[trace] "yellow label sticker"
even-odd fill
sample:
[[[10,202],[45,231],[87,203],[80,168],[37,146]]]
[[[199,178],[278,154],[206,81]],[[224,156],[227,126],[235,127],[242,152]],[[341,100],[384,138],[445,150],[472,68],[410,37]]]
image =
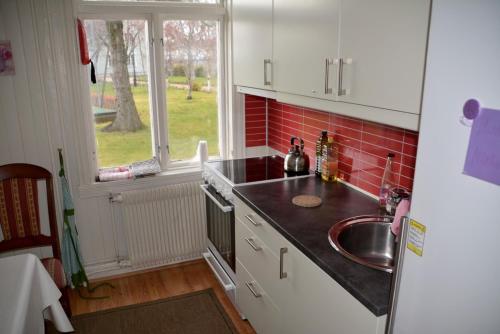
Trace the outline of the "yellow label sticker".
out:
[[[423,248],[426,230],[426,226],[417,222],[411,218],[409,225],[408,237],[407,244],[407,248],[412,251],[419,256],[422,256],[423,252]]]

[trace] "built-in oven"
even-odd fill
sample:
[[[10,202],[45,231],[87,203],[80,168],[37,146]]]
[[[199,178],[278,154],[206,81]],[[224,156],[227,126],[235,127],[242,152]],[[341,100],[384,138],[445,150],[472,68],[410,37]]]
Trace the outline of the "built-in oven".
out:
[[[201,186],[206,198],[206,212],[208,243],[208,250],[203,255],[231,301],[239,311],[236,301],[236,287],[239,283],[235,273],[236,256],[235,251],[235,220],[233,187],[238,185],[253,184],[277,181],[289,177],[283,170],[284,162],[283,157],[275,155],[270,156],[240,159],[206,161],[203,166],[202,177],[206,184]],[[243,319],[245,316],[240,313]]]
[[[205,184],[200,186],[205,194],[206,200],[206,212],[208,245],[208,252],[204,253],[203,255],[228,296],[236,307],[236,285],[235,262],[236,258],[235,251],[235,220],[234,205],[220,194],[212,184]]]

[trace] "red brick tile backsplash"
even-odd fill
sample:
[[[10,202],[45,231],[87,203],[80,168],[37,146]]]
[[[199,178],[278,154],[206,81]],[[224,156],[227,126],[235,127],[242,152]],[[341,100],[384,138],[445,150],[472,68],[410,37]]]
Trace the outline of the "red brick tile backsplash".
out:
[[[390,151],[395,154],[394,162],[394,171],[396,175],[396,181],[400,187],[412,190],[415,161],[418,138],[418,133],[403,129],[316,110],[285,104],[269,99],[247,95],[245,99],[246,147],[266,145],[266,104],[268,129],[267,145],[283,153],[288,151],[290,144],[290,136],[302,137],[305,142],[305,150],[311,159],[311,167],[315,164],[315,142],[322,130],[328,130],[329,135],[333,135],[339,149],[339,177],[350,183],[378,196],[378,193],[387,155]]]
[[[261,146],[266,145],[266,105],[267,103],[266,98],[259,97],[250,95],[246,95],[245,98],[245,129],[246,147]]]

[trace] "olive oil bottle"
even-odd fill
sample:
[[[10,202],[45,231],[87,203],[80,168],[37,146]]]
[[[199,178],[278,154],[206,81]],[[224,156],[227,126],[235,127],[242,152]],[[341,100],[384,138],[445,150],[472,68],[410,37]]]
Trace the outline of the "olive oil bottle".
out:
[[[327,144],[328,140],[327,132],[326,130],[322,130],[321,134],[317,141],[316,142],[316,159],[315,174],[319,176],[321,176],[322,161],[322,149],[325,144]]]
[[[332,182],[336,181],[337,177],[338,167],[338,148],[334,142],[333,137],[328,137],[327,143],[323,146],[322,153],[321,176],[323,181],[328,182]]]

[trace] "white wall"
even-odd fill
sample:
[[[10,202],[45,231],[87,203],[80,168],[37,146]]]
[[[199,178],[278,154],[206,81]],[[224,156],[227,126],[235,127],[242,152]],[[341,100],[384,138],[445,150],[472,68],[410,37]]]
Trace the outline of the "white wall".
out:
[[[484,107],[500,109],[500,0],[434,0],[433,4],[423,106],[411,217],[427,226],[423,257],[419,257],[407,250],[405,256],[401,287],[395,320],[395,334],[416,333],[500,333],[500,266],[498,240],[500,233],[500,187],[462,174],[470,130],[459,122],[464,102],[470,98],[477,98]],[[490,143],[498,147],[500,143]]]
[[[110,193],[175,183],[199,180],[201,175],[200,171],[149,180],[145,179],[111,184],[91,184],[92,175],[90,158],[91,144],[77,139],[89,137],[85,135],[85,103],[80,76],[87,68],[79,64],[79,59],[73,2],[69,0],[0,0],[0,40],[11,40],[16,73],[12,76],[0,76],[0,164],[23,162],[40,165],[51,171],[54,177],[56,204],[59,226],[62,226],[62,215],[60,187],[58,176],[59,164],[56,148],[64,148],[66,172],[69,179],[76,210],[76,220],[84,263],[89,274],[120,269],[119,261],[126,255],[126,250],[117,225],[121,221],[118,210],[114,209],[108,199]],[[48,250],[34,252],[42,257],[51,255]],[[42,226],[49,225],[43,221]]]
[[[67,9],[60,0],[37,1],[21,0],[0,0],[0,40],[10,40],[15,64],[15,76],[0,76],[0,164],[19,162],[31,163],[42,166],[52,172],[56,181],[58,172],[57,147],[63,147],[60,113],[72,105],[70,87],[60,79],[67,75],[64,62],[59,62],[66,53],[60,46],[66,43],[63,14]],[[59,220],[61,220],[60,193],[59,184],[55,183],[56,206]],[[46,227],[47,222],[43,220],[42,225]],[[38,255],[48,255],[44,252]],[[57,34],[50,34],[57,30]]]
[[[59,226],[62,227],[62,214],[60,186],[58,179],[59,166],[57,148],[64,148],[66,172],[69,179],[76,208],[76,219],[80,236],[81,246],[85,264],[90,266],[116,262],[118,255],[112,223],[112,208],[107,198],[109,190],[98,191],[85,198],[80,197],[80,187],[82,183],[81,171],[80,151],[87,149],[84,144],[78,142],[76,133],[85,127],[78,127],[81,111],[79,91],[79,70],[76,37],[74,26],[72,1],[62,0],[0,0],[0,40],[11,40],[16,74],[12,76],[0,76],[0,164],[24,162],[43,166],[52,172],[54,179],[56,207]],[[30,250],[41,257],[50,256],[50,250]],[[42,223],[44,231],[49,230],[45,219]]]
[[[47,129],[47,119],[43,108],[43,98],[41,92],[41,79],[38,71],[32,71],[33,65],[37,63],[37,55],[33,50],[34,30],[28,25],[22,25],[20,11],[25,11],[29,14],[29,9],[19,8],[24,4],[18,4],[14,1],[0,1],[0,40],[11,40],[15,64],[16,75],[12,76],[0,76],[0,133],[2,133],[2,140],[0,140],[0,164],[12,162],[31,162],[49,169],[53,167],[50,159],[48,130]],[[32,43],[22,43],[25,38]]]

